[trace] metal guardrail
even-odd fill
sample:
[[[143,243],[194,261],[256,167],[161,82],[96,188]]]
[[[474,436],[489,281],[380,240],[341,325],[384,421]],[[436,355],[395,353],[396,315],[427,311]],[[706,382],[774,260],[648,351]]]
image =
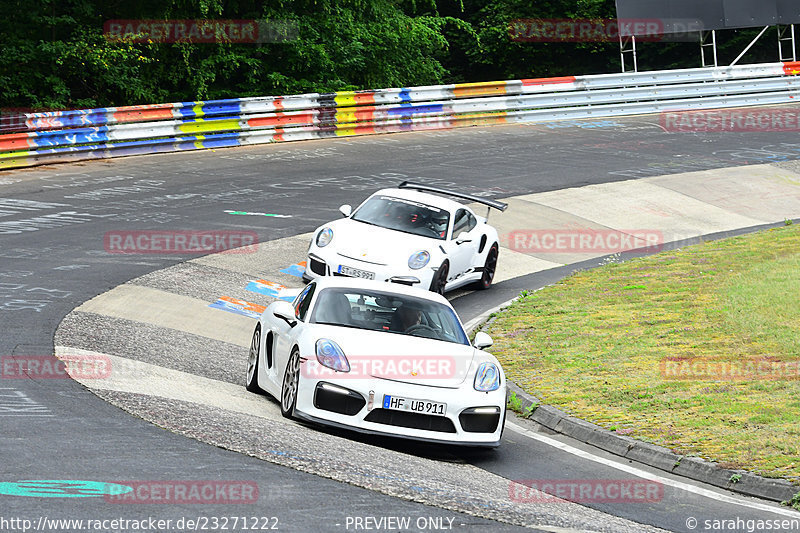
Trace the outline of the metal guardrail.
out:
[[[531,122],[653,113],[670,110],[705,109],[795,102],[800,90],[800,61],[738,66],[519,80],[420,87],[191,102],[23,114],[13,133],[0,134],[0,169],[89,159],[355,135],[450,128],[486,124]]]

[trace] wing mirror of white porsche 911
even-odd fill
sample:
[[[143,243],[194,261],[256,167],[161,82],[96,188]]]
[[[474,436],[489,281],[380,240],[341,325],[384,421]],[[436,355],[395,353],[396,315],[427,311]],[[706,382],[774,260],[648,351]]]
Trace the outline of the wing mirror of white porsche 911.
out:
[[[459,233],[456,239],[456,243],[460,245],[461,244],[471,242],[472,239],[469,236],[467,232],[463,232]]]
[[[352,214],[352,209],[351,205],[347,204],[343,204],[345,205],[340,206],[339,210],[342,214],[343,216],[348,217]]]
[[[273,310],[273,315],[287,322],[290,327],[294,327],[296,325],[297,321],[296,321],[294,309],[290,303],[285,301],[276,301]]]
[[[478,332],[475,337],[473,344],[475,348],[482,349],[491,346],[493,343],[493,339],[487,334],[483,332]]]

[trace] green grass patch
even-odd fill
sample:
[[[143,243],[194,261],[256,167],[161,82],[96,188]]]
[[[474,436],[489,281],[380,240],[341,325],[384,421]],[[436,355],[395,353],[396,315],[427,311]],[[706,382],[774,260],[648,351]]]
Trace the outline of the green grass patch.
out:
[[[727,467],[745,469],[761,475],[800,482],[800,226],[790,225],[762,232],[694,246],[580,272],[552,286],[524,296],[499,315],[488,331],[496,341],[491,350],[503,364],[509,378],[538,398],[573,415],[636,438],[662,445],[681,454],[703,457]]]

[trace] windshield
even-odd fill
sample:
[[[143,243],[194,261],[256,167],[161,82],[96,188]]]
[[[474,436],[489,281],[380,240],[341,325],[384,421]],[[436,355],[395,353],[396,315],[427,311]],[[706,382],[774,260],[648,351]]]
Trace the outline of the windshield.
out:
[[[454,311],[444,304],[420,298],[371,290],[336,288],[328,288],[319,293],[312,314],[311,323],[335,325],[361,329],[428,338],[455,343],[469,345],[468,339]]]
[[[390,229],[441,240],[445,239],[450,217],[447,211],[431,206],[409,200],[382,195],[370,198],[350,217],[354,220]]]

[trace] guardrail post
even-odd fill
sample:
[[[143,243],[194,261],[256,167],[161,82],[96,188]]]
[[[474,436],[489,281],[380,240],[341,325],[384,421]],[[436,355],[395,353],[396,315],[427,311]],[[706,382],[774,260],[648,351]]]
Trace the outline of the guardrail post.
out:
[[[700,31],[700,41],[701,63],[703,67],[718,67],[716,39],[716,30],[711,30],[709,31]],[[706,60],[706,50],[710,48],[712,53],[713,63],[709,64]],[[708,41],[710,36],[710,42]]]
[[[779,61],[796,61],[795,34],[794,24],[790,24],[788,25],[777,25],[778,37],[778,45]],[[790,53],[785,56],[783,43],[787,43],[788,41],[790,48]],[[789,36],[785,35],[789,29]]]
[[[636,45],[635,35],[631,35],[630,37],[624,37],[619,35],[620,45],[621,67],[624,74],[626,72],[625,63],[625,53],[632,55],[633,72],[638,72]]]

